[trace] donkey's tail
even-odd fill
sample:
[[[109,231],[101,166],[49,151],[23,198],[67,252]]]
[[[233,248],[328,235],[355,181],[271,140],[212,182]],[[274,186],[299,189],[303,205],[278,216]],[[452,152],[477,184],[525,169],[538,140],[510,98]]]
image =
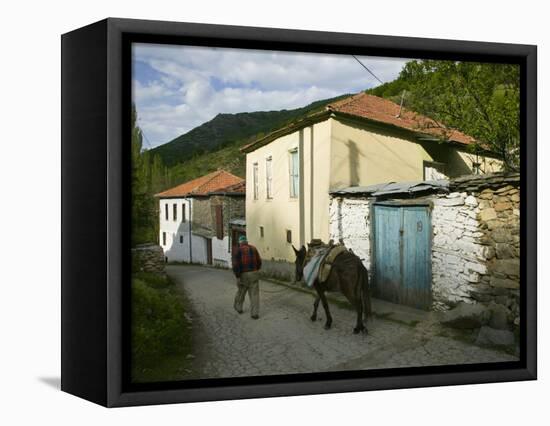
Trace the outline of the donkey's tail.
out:
[[[361,290],[361,301],[363,305],[363,311],[365,320],[372,318],[372,308],[370,294],[369,284],[368,271],[361,262],[359,268],[359,275]]]

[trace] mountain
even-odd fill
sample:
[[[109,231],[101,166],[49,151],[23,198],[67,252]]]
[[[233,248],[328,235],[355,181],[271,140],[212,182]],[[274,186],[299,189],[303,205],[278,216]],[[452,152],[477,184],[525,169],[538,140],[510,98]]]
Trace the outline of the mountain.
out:
[[[193,157],[199,156],[228,148],[230,152],[238,153],[238,149],[234,150],[236,144],[243,145],[248,141],[262,134],[266,134],[288,123],[301,116],[312,113],[321,109],[328,104],[350,95],[344,95],[338,97],[314,102],[304,107],[290,110],[270,111],[230,114],[219,114],[211,120],[201,125],[163,145],[150,150],[151,158],[156,155],[160,156],[163,163],[170,168],[174,167],[188,161]]]

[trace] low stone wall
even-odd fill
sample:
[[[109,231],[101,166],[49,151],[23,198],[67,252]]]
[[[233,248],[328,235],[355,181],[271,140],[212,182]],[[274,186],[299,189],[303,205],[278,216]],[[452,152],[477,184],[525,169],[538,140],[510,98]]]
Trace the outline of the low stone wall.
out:
[[[152,244],[142,244],[132,249],[132,271],[163,273],[165,270],[165,259],[163,249],[158,245],[150,243]]]

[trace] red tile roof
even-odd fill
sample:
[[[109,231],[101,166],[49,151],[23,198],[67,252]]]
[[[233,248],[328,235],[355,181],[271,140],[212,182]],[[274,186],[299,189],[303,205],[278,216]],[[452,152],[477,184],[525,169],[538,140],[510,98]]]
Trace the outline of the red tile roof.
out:
[[[245,194],[246,192],[246,182],[247,181],[243,180],[242,181],[238,183],[222,189],[222,190],[216,192],[223,192],[229,194]]]
[[[435,137],[464,144],[469,144],[475,141],[473,138],[459,131],[446,128],[442,123],[439,123],[432,119],[404,108],[400,111],[400,105],[386,99],[364,93],[361,93],[328,105],[327,108],[330,111],[368,119],[413,131],[435,136]]]
[[[244,180],[224,170],[219,170],[184,183],[157,194],[154,196],[161,198],[168,198],[192,196],[205,196],[212,192],[225,192],[227,189],[240,184],[244,184]]]
[[[284,127],[276,130],[271,133],[240,148],[241,152],[250,152],[280,137],[298,130],[306,126],[328,119],[331,114],[345,116],[350,116],[382,123],[440,139],[467,145],[474,142],[474,138],[454,129],[450,129],[430,118],[404,108],[400,109],[400,105],[386,99],[371,95],[362,92],[328,105],[325,110],[300,118]]]

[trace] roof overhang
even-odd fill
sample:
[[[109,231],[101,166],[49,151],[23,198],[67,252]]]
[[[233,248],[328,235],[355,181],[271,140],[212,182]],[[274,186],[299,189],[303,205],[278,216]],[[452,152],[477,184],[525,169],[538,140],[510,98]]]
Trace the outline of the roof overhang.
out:
[[[462,142],[440,138],[420,130],[411,130],[388,123],[337,111],[326,110],[321,112],[305,117],[273,132],[239,149],[244,153],[250,153],[266,145],[279,138],[295,132],[312,125],[326,120],[330,118],[334,118],[340,121],[355,123],[373,129],[377,128],[382,130],[395,132],[400,134],[419,143],[443,143],[451,145],[461,150],[468,150],[470,146],[474,146],[474,144],[466,144]],[[485,148],[479,144],[475,144],[477,154],[479,154],[496,158],[500,158],[499,155]]]
[[[254,151],[261,147],[266,145],[278,138],[295,132],[312,125],[326,120],[332,115],[331,111],[326,110],[321,112],[310,115],[291,123],[286,126],[274,131],[263,137],[255,141],[240,148],[240,151],[244,153],[249,153]]]

